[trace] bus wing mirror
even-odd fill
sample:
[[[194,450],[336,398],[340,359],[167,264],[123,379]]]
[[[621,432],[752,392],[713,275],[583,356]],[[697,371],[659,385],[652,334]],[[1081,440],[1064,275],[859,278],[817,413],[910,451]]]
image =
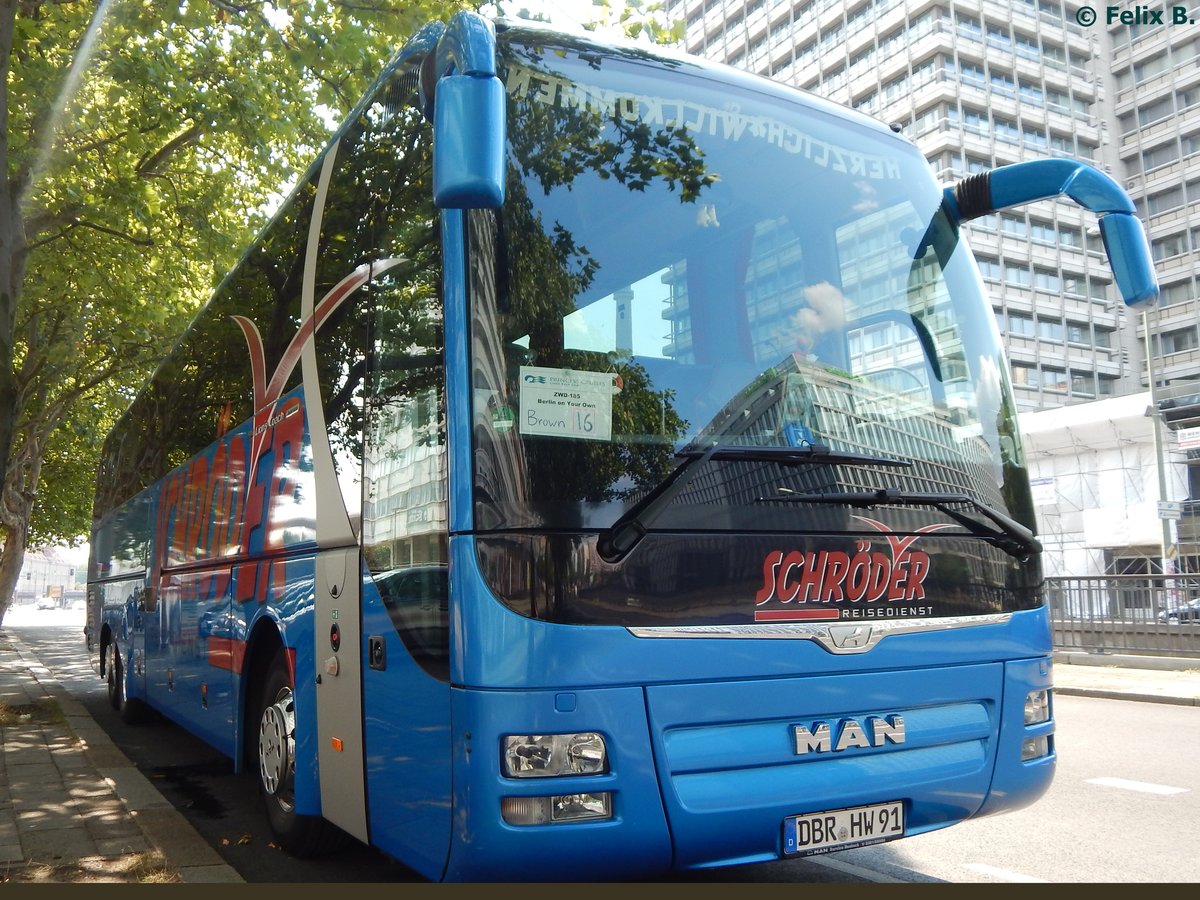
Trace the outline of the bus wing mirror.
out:
[[[1140,220],[1132,213],[1110,213],[1100,218],[1099,225],[1105,248],[1119,289],[1127,305],[1131,307],[1151,306],[1157,302],[1159,295],[1159,287],[1152,263],[1143,226]]]
[[[504,196],[506,122],[504,86],[495,74],[495,34],[493,24],[475,13],[461,12],[454,15],[421,68],[421,94],[425,113],[433,121],[433,189],[435,206],[448,209],[493,208],[501,206]]]
[[[1038,200],[1064,195],[1100,215],[1099,228],[1118,288],[1127,307],[1151,306],[1158,300],[1159,290],[1144,229],[1127,194],[1113,179],[1091,166],[1071,160],[1046,159],[1023,162],[972,175],[944,191],[944,205],[952,218],[959,222]]]

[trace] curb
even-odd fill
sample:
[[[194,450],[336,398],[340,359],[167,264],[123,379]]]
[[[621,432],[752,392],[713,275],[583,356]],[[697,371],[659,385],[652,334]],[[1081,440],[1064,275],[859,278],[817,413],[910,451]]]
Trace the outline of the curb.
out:
[[[23,641],[9,630],[4,637],[15,649],[43,692],[57,702],[72,733],[103,781],[112,789],[150,845],[161,854],[167,867],[176,872],[184,883],[245,883],[244,879],[231,867],[217,853],[124,754],[91,716],[81,702],[73,698]]]
[[[1183,706],[1200,706],[1200,698],[1145,694],[1128,691],[1121,691],[1091,688],[1063,686],[1055,685],[1054,690],[1055,694],[1065,696],[1075,696],[1126,701],[1131,701]]]
[[[1200,659],[1185,657],[1144,656],[1128,654],[1119,654],[1055,650],[1052,657],[1054,663],[1066,665],[1116,667],[1162,671],[1193,671],[1200,672]]]

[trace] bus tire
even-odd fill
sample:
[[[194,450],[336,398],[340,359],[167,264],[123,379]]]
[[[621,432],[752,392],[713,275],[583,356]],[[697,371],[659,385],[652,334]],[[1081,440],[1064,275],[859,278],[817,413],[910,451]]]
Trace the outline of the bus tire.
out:
[[[116,656],[115,643],[111,641],[106,644],[104,652],[107,694],[109,702],[114,710],[120,710],[120,689],[117,683],[116,672]]]
[[[345,833],[321,817],[301,815],[295,811],[295,715],[293,686],[285,652],[281,647],[276,652],[262,684],[256,709],[254,756],[259,792],[272,830],[283,849],[295,856],[303,858],[312,857],[336,848],[345,842]]]
[[[121,661],[121,654],[114,641],[110,646],[112,652],[110,673],[113,683],[111,690],[115,692],[115,700],[111,692],[110,698],[122,721],[128,724],[139,724],[146,719],[147,708],[143,702],[137,699],[128,697],[127,685],[124,667]]]

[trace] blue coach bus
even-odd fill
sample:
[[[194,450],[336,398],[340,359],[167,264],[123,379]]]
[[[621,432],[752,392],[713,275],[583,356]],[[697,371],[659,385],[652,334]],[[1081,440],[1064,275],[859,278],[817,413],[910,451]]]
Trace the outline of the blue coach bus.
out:
[[[1062,159],[1006,166],[943,188],[911,141],[873,120],[786,87],[702,60],[462,14],[420,30],[400,51],[158,369],[108,438],[98,479],[89,584],[88,640],[115,707],[130,721],[151,707],[214,745],[256,780],[277,839],[294,854],[318,854],[350,836],[382,849],[431,880],[628,880],[667,872],[823,853],[912,835],[1032,803],[1049,786],[1055,765],[1050,634],[1031,496],[1007,369],[994,317],[959,224],[997,209],[1063,194],[1096,212],[1118,288],[1129,305],[1152,304],[1158,293],[1144,235],[1125,192],[1095,168]]]

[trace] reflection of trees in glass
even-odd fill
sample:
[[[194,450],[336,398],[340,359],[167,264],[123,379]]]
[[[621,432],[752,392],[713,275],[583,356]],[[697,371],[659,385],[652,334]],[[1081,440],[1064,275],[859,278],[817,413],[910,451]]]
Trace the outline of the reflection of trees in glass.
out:
[[[631,361],[563,348],[563,320],[576,310],[576,297],[582,297],[603,274],[604,259],[597,259],[563,223],[544,221],[531,192],[571,191],[584,175],[620,185],[630,191],[665,190],[679,193],[680,203],[693,203],[718,177],[707,170],[702,152],[683,126],[651,126],[644,121],[582,105],[549,104],[538,100],[534,88],[525,96],[510,96],[508,130],[511,147],[507,197],[502,216],[500,310],[508,315],[506,332],[509,341],[528,335],[528,357],[521,362],[535,366],[614,372],[623,379],[623,388],[613,399],[613,441],[603,442],[537,437],[524,439],[532,497],[537,502],[603,501],[627,496],[662,479],[670,471],[675,444],[688,424],[676,414],[669,391],[655,391],[645,369]],[[522,65],[545,74],[548,81],[558,83],[562,79],[545,66],[539,49],[514,49]],[[596,54],[587,58],[593,69],[602,69],[603,58]],[[581,198],[602,202],[602,192]]]
[[[317,301],[359,265],[401,255],[408,259],[370,288],[360,288],[326,321],[316,336],[318,367],[331,443],[336,458],[361,464],[367,346],[370,324],[369,290],[384,298],[375,323],[376,332],[398,335],[440,330],[440,317],[431,318],[425,305],[405,302],[405,298],[435,296],[440,289],[438,249],[431,211],[419,216],[413,210],[432,209],[427,125],[412,104],[414,76],[401,72],[343,133],[325,207],[314,294]],[[115,434],[103,464],[113,477],[100,479],[97,512],[110,509],[213,443],[221,433],[252,417],[253,393],[246,340],[232,316],[242,316],[254,322],[262,337],[268,379],[274,373],[283,354],[299,330],[306,241],[317,190],[315,167],[228,277],[127,413],[120,436]],[[379,364],[383,371],[413,366],[411,356],[437,344],[418,336],[410,347],[392,346]],[[302,368],[297,364],[284,390],[298,386]]]
[[[411,102],[411,75],[404,70],[366,107],[342,142],[326,209],[316,294],[318,298],[360,265],[402,257],[405,261],[372,278],[371,285],[348,299],[318,333],[318,359],[327,426],[335,461],[351,460],[361,466],[366,409],[367,345],[375,334],[377,404],[393,400],[388,383],[396,381],[396,373],[428,365],[429,348],[440,346],[441,316],[432,316],[426,300],[439,292],[439,253],[431,201],[428,126]],[[406,390],[420,393],[421,387],[401,377]]]
[[[221,433],[252,416],[252,383],[245,339],[232,317],[238,314],[254,320],[262,335],[268,372],[272,372],[298,327],[304,239],[315,192],[312,185],[304,185],[232,272],[133,403],[110,438],[102,470],[109,476],[98,479],[97,514],[113,508],[214,442]],[[300,374],[296,371],[288,388],[293,387]]]

